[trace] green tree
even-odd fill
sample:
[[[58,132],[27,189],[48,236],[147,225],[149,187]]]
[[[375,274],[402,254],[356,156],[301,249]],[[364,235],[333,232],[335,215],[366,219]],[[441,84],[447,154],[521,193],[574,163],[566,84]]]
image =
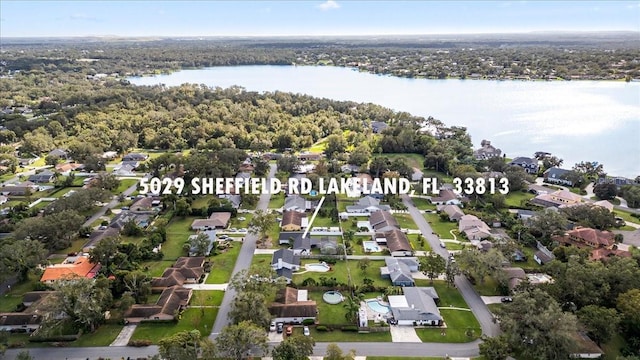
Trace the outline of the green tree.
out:
[[[619,324],[621,319],[616,309],[602,307],[595,305],[588,305],[579,310],[577,314],[578,318],[588,331],[590,337],[599,344],[606,343],[617,333]]]
[[[420,257],[419,261],[420,263],[420,269],[422,273],[430,279],[431,283],[433,283],[433,280],[441,274],[446,271],[446,263],[445,259],[434,252],[430,252],[428,255]]]
[[[563,312],[556,301],[540,288],[534,288],[517,293],[513,298],[513,302],[501,310],[500,325],[507,343],[511,349],[525,357],[532,359],[550,359],[554,360],[567,359],[571,351],[574,341],[572,337],[577,330],[577,321],[574,315]]]
[[[158,348],[161,358],[168,360],[187,360],[191,359],[195,360],[198,359],[198,352],[201,346],[202,341],[200,332],[197,330],[192,330],[190,331],[182,331],[168,337],[161,339],[158,343]]]
[[[256,210],[253,216],[248,225],[248,233],[255,235],[259,235],[260,239],[264,239],[269,231],[275,224],[275,217],[272,213],[261,210]]]
[[[149,294],[151,296],[152,289],[151,284],[152,278],[146,274],[140,271],[132,271],[125,274],[123,281],[124,285],[127,290],[133,297],[136,303],[143,304],[147,302]]]
[[[350,323],[355,324],[358,318],[359,311],[360,307],[360,298],[356,297],[350,295],[345,298],[345,302],[343,306],[346,310],[345,315],[345,319]]]
[[[0,247],[0,278],[9,274],[17,274],[19,282],[27,280],[29,272],[45,262],[47,256],[47,252],[42,243],[36,240],[25,239],[27,240],[12,241],[6,243]]]
[[[297,334],[287,338],[272,350],[272,358],[275,360],[306,360],[312,355],[315,344],[315,340],[309,336],[302,336]]]
[[[98,242],[89,252],[89,257],[91,262],[95,264],[101,264],[104,268],[109,269],[112,263],[112,261],[118,253],[118,247],[121,241],[119,237],[110,236],[103,239]]]
[[[111,191],[116,189],[120,186],[120,181],[114,174],[110,173],[103,172],[98,174],[95,178],[94,186],[102,189]]]
[[[265,296],[261,293],[250,291],[238,292],[232,303],[228,316],[232,323],[237,324],[245,321],[249,321],[254,324],[265,329],[268,328],[271,318],[271,316],[266,305],[266,301]]]
[[[196,236],[189,239],[190,248],[194,250],[196,256],[209,256],[209,248],[211,241],[206,233],[201,233]]]
[[[268,347],[268,339],[264,329],[248,321],[244,321],[237,324],[225,326],[216,339],[216,348],[218,352],[218,356],[224,357],[236,360],[241,360],[253,357],[253,349],[257,349],[262,352],[266,352]]]
[[[339,154],[345,153],[347,147],[347,143],[343,136],[338,134],[334,134],[327,137],[327,144],[324,153],[329,160],[335,157]]]
[[[371,260],[367,257],[365,257],[358,260],[358,267],[363,273],[367,270],[371,263]]]
[[[327,347],[326,354],[325,352],[324,360],[354,360],[356,354],[355,350],[351,350],[348,354],[344,354],[342,350],[338,345],[334,343],[330,343]]]
[[[184,218],[185,217],[191,214],[191,206],[187,201],[185,198],[179,198],[175,203],[175,215],[179,216]]]
[[[483,336],[482,341],[479,346],[480,354],[487,360],[505,360],[511,354],[510,350],[509,345],[505,336],[501,336],[493,337]]]
[[[529,224],[529,228],[532,235],[539,237],[547,241],[549,241],[552,235],[560,235],[566,230],[567,220],[565,216],[559,212],[547,210],[542,210],[544,211],[537,212],[536,216],[531,218]]]
[[[294,173],[298,169],[300,165],[300,161],[297,156],[291,155],[286,155],[281,157],[281,158],[277,160],[277,167],[278,171],[281,171],[290,174]]]
[[[455,262],[447,262],[447,263],[445,271],[446,281],[448,286],[453,286],[455,282],[455,277],[461,274],[461,272],[457,263]]]
[[[617,186],[612,183],[608,183],[604,183],[596,184],[593,188],[594,193],[599,199],[604,200],[610,200],[614,199],[617,194]]]

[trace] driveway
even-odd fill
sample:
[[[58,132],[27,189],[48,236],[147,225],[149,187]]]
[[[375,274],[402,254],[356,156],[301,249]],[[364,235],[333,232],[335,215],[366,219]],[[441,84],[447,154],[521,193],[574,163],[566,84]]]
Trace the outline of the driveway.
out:
[[[278,333],[274,331],[275,332],[268,332],[268,342],[271,343],[277,344],[283,341],[284,338],[283,333]]]
[[[416,333],[415,329],[411,326],[402,326],[390,325],[390,331],[392,339],[392,342],[418,343],[422,342]]]
[[[131,324],[133,325],[125,325],[119,334],[116,338],[109,346],[127,346],[127,345],[137,326],[136,324]]]
[[[503,296],[481,296],[482,299],[485,304],[494,304],[501,303],[501,298],[502,300]]]

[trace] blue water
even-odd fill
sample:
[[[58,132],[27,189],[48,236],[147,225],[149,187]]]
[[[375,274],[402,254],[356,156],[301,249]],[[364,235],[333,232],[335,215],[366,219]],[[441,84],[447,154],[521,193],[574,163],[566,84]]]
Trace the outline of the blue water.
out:
[[[186,83],[204,84],[213,87],[241,86],[251,91],[284,91],[334,99],[376,103],[400,111],[406,111],[419,116],[432,116],[448,125],[466,126],[476,147],[485,138],[509,157],[530,156],[537,151],[550,152],[565,160],[563,167],[568,168],[581,161],[595,161],[604,164],[604,171],[611,175],[634,177],[640,174],[640,82],[602,81],[495,81],[410,79],[369,74],[338,67],[284,66],[239,66],[180,71],[167,75],[129,79],[133,84],[142,85],[164,84],[170,86]]]
[[[373,241],[363,241],[363,246],[365,250],[365,251],[376,252],[380,252],[381,250],[377,243]]]
[[[390,312],[390,308],[387,306],[380,304],[379,301],[375,300],[368,300],[370,301],[366,301],[367,306],[374,311],[383,314]]]

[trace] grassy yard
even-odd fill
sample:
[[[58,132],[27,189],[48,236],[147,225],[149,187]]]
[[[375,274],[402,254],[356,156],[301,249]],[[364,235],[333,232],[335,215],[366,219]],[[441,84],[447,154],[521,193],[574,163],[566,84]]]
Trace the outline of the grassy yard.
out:
[[[298,284],[307,278],[312,278],[319,282],[320,277],[332,278],[336,278],[337,282],[345,284],[348,284],[347,268],[349,269],[353,283],[357,285],[363,284],[363,278],[368,278],[374,281],[374,286],[391,286],[390,280],[380,278],[380,267],[384,265],[384,261],[371,261],[369,266],[364,273],[358,267],[358,262],[355,260],[349,260],[347,261],[338,261],[335,265],[331,265],[331,270],[323,273],[317,272],[307,272],[300,274],[294,274],[293,280]],[[311,263],[317,263],[318,260],[307,259],[302,261],[302,265],[301,268],[304,269],[304,264]]]
[[[171,267],[176,260],[164,260],[162,261],[150,261],[144,263],[143,269],[149,276],[154,277],[160,277],[167,267]]]
[[[434,281],[432,285],[428,279],[416,279],[416,286],[434,287],[439,297],[439,307],[448,307],[450,306],[462,308],[469,308],[462,296],[459,292],[455,287],[448,286],[444,281]]]
[[[239,213],[236,217],[232,218],[229,227],[231,228],[235,228],[239,229],[244,228],[248,228],[249,223],[253,217],[253,213]],[[239,220],[239,218],[244,218],[244,220]]]
[[[211,308],[189,308],[183,312],[180,320],[176,323],[143,323],[138,326],[132,336],[131,340],[152,340],[155,344],[159,340],[181,331],[199,330],[203,336],[208,336],[217,315],[219,309]]]
[[[410,214],[400,214],[398,213],[393,215],[398,222],[402,230],[403,229],[408,229],[417,230],[418,228],[414,221],[413,220]]]
[[[317,215],[313,222],[312,227],[338,227],[340,222],[336,221],[335,222],[329,217],[322,217],[319,215]],[[310,222],[311,218],[309,215],[309,220]]]
[[[73,342],[69,343],[70,346],[79,347],[86,347],[109,346],[115,339],[122,329],[124,325],[114,324],[102,324],[96,331],[92,333],[83,334],[79,339]]]
[[[428,328],[416,329],[417,334],[423,342],[435,342],[458,343],[470,342],[478,338],[481,334],[481,329],[479,324],[472,312],[452,309],[439,309],[447,327],[446,329],[430,329]]]
[[[521,202],[524,200],[531,200],[535,195],[531,193],[527,192],[517,191],[513,191],[515,192],[509,192],[505,197],[505,201],[506,205],[510,208],[520,208],[522,207]]]
[[[167,226],[167,240],[162,247],[162,251],[164,254],[164,259],[169,260],[174,260],[181,256],[185,256],[186,255],[183,249],[183,245],[187,242],[189,236],[195,233],[194,231],[190,230],[190,225],[196,217],[186,217],[182,218],[178,217],[174,217]]]
[[[482,296],[497,296],[502,295],[498,284],[496,280],[491,277],[487,276],[483,284],[479,283],[481,282],[477,280],[475,285],[473,285],[476,291]]]
[[[268,208],[271,209],[278,209],[283,207],[284,206],[285,198],[284,193],[279,193],[275,194],[272,194],[269,203]]]
[[[233,247],[229,248],[224,252],[209,258],[212,264],[211,271],[206,280],[206,284],[220,284],[228,282],[232,273],[237,258],[241,248],[242,244],[237,242],[232,242]]]
[[[254,255],[252,259],[251,267],[264,268],[270,267],[272,256],[273,255],[265,254],[257,254],[259,255]]]
[[[15,311],[17,306],[22,303],[22,298],[23,298],[22,294],[14,293],[13,290],[10,294],[6,294],[0,297],[0,313],[5,312],[11,312]]]
[[[431,248],[429,243],[425,238],[423,241],[423,246],[420,246],[420,244],[418,240],[418,237],[422,235],[419,234],[409,234],[407,236],[414,250],[423,251],[427,251],[431,250]]]
[[[78,237],[73,240],[72,240],[71,244],[68,248],[54,252],[57,254],[66,254],[74,252],[80,252],[82,249],[84,245],[87,242],[88,238],[80,237]]]
[[[124,192],[125,190],[134,185],[139,181],[135,179],[122,179],[124,180],[120,180],[120,184],[119,185],[116,189],[112,191],[115,195],[118,195]]]
[[[413,197],[411,199],[413,203],[418,209],[423,210],[436,210],[436,205],[432,204],[429,200],[423,198]]]
[[[190,301],[190,306],[196,307],[199,306],[220,306],[224,295],[224,291],[208,290],[194,290],[192,297]]]
[[[614,213],[614,216],[622,218],[625,222],[629,223],[629,222],[633,223],[640,224],[640,219],[631,216],[632,213],[618,209],[615,209],[613,213]]]
[[[310,147],[308,149],[304,149],[302,150],[310,152],[315,153],[323,153],[326,148],[327,144],[327,140],[326,138],[322,138],[315,143]]]
[[[421,170],[424,168],[424,156],[417,154],[395,153],[389,154],[380,154],[375,157],[387,157],[392,161],[395,159],[400,158],[404,159],[409,166],[417,168]]]
[[[432,213],[423,214],[430,225],[432,229],[440,238],[450,239],[453,237],[450,233],[451,230],[457,230],[457,223],[448,221],[442,221],[438,214]]]

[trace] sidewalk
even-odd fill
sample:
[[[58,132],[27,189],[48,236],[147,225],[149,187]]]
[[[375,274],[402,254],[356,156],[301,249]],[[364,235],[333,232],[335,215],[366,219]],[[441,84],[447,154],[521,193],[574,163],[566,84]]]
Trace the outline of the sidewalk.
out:
[[[116,338],[109,346],[127,346],[127,345],[137,326],[138,325],[135,324],[131,325],[127,325],[123,327],[123,328]]]

